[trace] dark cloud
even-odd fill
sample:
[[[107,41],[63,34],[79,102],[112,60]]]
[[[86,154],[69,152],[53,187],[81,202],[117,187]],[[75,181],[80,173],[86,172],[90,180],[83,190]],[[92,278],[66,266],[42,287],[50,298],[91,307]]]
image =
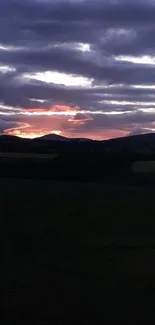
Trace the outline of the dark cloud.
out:
[[[116,61],[113,57],[109,58],[105,56],[100,57],[99,53],[92,55],[80,53],[73,49],[65,49],[57,47],[56,48],[44,49],[35,49],[5,50],[0,50],[0,62],[4,65],[8,65],[16,67],[19,74],[26,72],[30,73],[31,72],[54,71],[61,72],[69,74],[81,75],[85,77],[94,79],[94,84],[106,83],[107,84],[125,84],[129,85],[133,84],[146,85],[144,84],[151,85],[155,82],[155,71],[151,65],[145,64],[135,64],[127,62]]]
[[[85,114],[77,113],[74,118],[73,120],[78,121],[82,121],[80,120],[84,121],[91,120],[93,119],[89,116],[91,115]]]

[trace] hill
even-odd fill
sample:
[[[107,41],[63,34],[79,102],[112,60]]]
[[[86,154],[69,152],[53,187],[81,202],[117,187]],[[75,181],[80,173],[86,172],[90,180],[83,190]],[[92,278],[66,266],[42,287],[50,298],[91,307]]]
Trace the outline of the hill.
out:
[[[102,141],[102,144],[108,149],[116,151],[119,150],[123,150],[123,149],[132,151],[133,152],[138,152],[140,151],[144,153],[147,152],[155,152],[155,133],[148,133],[146,134],[130,136],[119,138],[112,139],[104,141]]]
[[[146,134],[129,136],[120,138],[116,138],[108,140],[100,140],[102,141],[93,140],[85,138],[69,138],[62,136],[54,134],[45,135],[45,136],[37,138],[37,141],[41,140],[48,141],[53,141],[79,143],[86,143],[97,144],[98,147],[116,151],[118,150],[122,150],[124,148],[132,150],[154,149],[155,151],[155,133],[148,133]]]
[[[55,134],[50,134],[37,138],[37,140],[53,141],[63,141],[67,142],[71,140],[72,139],[66,138],[66,137]]]
[[[50,134],[37,138],[39,140],[56,141],[71,142],[71,141],[76,142],[88,142],[93,141],[93,140],[85,138],[68,138],[60,135],[54,134]]]
[[[141,175],[135,176],[132,171],[132,166],[135,161],[155,161],[155,134],[146,134],[144,135],[138,135],[104,141],[98,141],[78,139],[69,139],[56,135],[51,135],[31,140],[32,139],[22,139],[17,137],[3,136],[0,137],[0,150],[1,154],[0,165],[0,175],[3,177],[49,179],[64,181],[85,181],[116,182],[114,183],[129,182],[136,183],[144,179],[144,174],[141,178]],[[155,183],[155,175],[150,174],[149,178],[147,174],[144,182]],[[55,159],[51,159],[54,154]],[[26,154],[26,158],[24,160],[25,155],[22,154]]]
[[[141,154],[146,155],[155,154],[155,133],[147,133],[149,134],[137,135],[100,141],[83,138],[69,138],[62,136],[54,134],[45,135],[45,136],[33,139],[25,139],[14,136],[4,135],[0,135],[0,151],[31,152],[48,152],[69,153],[70,155],[82,153],[93,153],[101,155],[112,155],[126,153],[134,155]]]

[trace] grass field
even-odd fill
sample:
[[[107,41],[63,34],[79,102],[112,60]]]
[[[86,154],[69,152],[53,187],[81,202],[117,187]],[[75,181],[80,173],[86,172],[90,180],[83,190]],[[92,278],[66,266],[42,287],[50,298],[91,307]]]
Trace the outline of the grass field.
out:
[[[19,324],[45,324],[45,320],[55,324],[155,324],[155,203],[154,198],[155,190],[143,187],[142,188],[73,183],[65,183],[42,181],[3,179],[0,184],[1,223],[1,235],[3,239],[5,276],[5,314],[6,320]]]

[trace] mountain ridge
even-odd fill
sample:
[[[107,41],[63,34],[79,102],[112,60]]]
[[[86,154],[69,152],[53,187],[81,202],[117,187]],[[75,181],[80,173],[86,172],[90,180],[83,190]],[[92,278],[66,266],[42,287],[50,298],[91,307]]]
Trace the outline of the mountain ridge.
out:
[[[64,136],[59,135],[52,133],[54,134],[49,134],[39,137],[31,139],[32,138],[23,138],[18,136],[2,134],[0,135],[0,139],[3,140],[22,141],[40,141],[38,140],[45,141],[55,141],[74,142],[88,142],[86,141],[92,142],[103,143],[107,144],[108,143],[112,143],[114,144],[120,142],[118,143],[124,142],[128,143],[135,140],[138,141],[145,140],[150,141],[155,140],[155,133],[151,132],[153,133],[148,133],[136,135],[131,135],[124,137],[113,138],[111,139],[95,140],[87,138],[68,138]]]
[[[75,141],[93,141],[93,140],[85,138],[70,138],[63,136],[59,135],[52,133],[54,134],[49,134],[42,136],[36,139],[42,140],[55,141],[64,141],[68,142]]]

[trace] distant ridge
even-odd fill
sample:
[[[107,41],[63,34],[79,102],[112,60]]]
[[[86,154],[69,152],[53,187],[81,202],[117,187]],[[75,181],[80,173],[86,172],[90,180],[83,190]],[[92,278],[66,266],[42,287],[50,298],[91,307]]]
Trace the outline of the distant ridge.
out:
[[[5,142],[6,141],[10,141],[8,142],[13,141],[30,141],[30,139],[28,138],[24,138],[12,135],[1,134],[0,136],[0,140]]]
[[[73,141],[78,142],[93,141],[93,140],[85,138],[69,138],[59,135],[53,134],[50,134],[37,138],[39,140],[57,141],[69,142]]]
[[[139,145],[145,144],[145,145],[150,143],[155,144],[155,133],[144,133],[146,134],[132,135],[124,137],[115,138],[104,140],[95,140],[84,138],[68,138],[60,135],[54,134],[49,134],[39,137],[31,139],[29,138],[22,138],[18,136],[7,135],[5,134],[0,135],[0,141],[22,141],[26,142],[45,141],[51,141],[70,142],[97,142],[101,144],[105,143],[106,147],[108,144],[113,146],[126,146],[130,145],[141,144]]]
[[[55,141],[63,141],[67,142],[71,140],[70,139],[60,135],[54,134],[48,134],[37,138],[38,140],[42,140]]]

